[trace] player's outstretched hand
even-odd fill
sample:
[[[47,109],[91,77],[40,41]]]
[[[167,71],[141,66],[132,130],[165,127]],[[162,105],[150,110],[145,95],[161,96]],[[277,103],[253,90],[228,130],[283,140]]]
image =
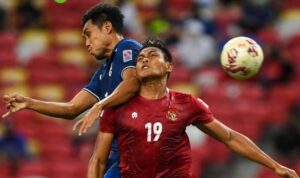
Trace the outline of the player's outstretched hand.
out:
[[[286,167],[282,166],[278,166],[275,170],[276,174],[283,178],[299,178],[299,177],[295,171]]]
[[[74,131],[80,126],[79,131],[79,136],[80,136],[88,131],[87,130],[92,126],[92,124],[95,122],[97,118],[99,118],[102,111],[102,105],[98,103],[91,108],[85,116],[76,122],[73,128],[73,132]]]
[[[13,113],[26,108],[28,104],[25,97],[20,94],[16,93],[9,95],[4,95],[3,97],[3,101],[5,102],[7,110],[9,110],[4,114],[2,115],[2,119],[3,118],[7,117]]]

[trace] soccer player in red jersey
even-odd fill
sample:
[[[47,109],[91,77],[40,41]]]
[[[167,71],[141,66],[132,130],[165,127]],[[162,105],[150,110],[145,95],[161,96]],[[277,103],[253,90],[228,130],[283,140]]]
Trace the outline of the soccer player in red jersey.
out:
[[[191,151],[188,139],[185,130],[188,125],[192,124],[207,134],[222,142],[235,152],[249,159],[259,163],[273,170],[278,176],[286,178],[299,178],[294,170],[285,167],[273,160],[245,136],[229,128],[216,119],[211,112],[209,108],[203,101],[192,96],[191,95],[168,90],[167,85],[168,76],[172,70],[172,58],[169,52],[162,42],[154,39],[150,39],[143,43],[143,46],[137,58],[137,63],[136,67],[138,76],[141,83],[141,88],[139,94],[125,104],[117,107],[105,110],[100,121],[100,130],[95,148],[94,153],[90,161],[88,172],[88,178],[102,178],[113,138],[117,138],[120,153],[121,157],[120,162],[121,178],[189,178],[193,177],[191,170]]]

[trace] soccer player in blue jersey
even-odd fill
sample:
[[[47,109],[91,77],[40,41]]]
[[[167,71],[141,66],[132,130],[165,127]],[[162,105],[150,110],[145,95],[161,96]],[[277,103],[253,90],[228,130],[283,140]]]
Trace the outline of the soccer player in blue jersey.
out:
[[[9,95],[4,95],[3,99],[6,104],[8,111],[1,117],[6,117],[15,112],[25,109],[32,110],[50,116],[68,119],[73,119],[80,114],[92,107],[88,113],[83,118],[77,122],[75,126],[81,125],[80,133],[84,133],[89,126],[98,118],[99,114],[104,108],[114,106],[123,103],[137,93],[139,89],[139,83],[136,74],[135,66],[136,62],[136,57],[141,46],[137,41],[130,39],[123,38],[122,34],[123,28],[123,16],[118,7],[107,4],[98,4],[87,11],[82,20],[83,29],[82,33],[85,40],[85,44],[90,54],[99,60],[106,60],[102,66],[96,71],[88,84],[69,102],[53,102],[43,101],[24,96],[20,94],[16,93]],[[107,165],[106,178],[119,178],[119,154],[115,144],[112,148],[112,153]]]

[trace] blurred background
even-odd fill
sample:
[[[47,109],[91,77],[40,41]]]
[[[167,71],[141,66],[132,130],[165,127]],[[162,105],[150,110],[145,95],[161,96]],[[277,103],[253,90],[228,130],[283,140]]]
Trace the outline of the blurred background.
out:
[[[274,158],[285,165],[300,171],[300,30],[300,0],[294,0],[166,0],[116,0],[103,2],[118,4],[125,16],[126,36],[142,41],[148,36],[157,36],[166,41],[174,57],[175,69],[169,81],[170,88],[191,93],[208,103],[215,116],[226,124],[248,136]],[[63,3],[57,3],[52,0],[0,0],[0,95],[16,92],[39,99],[55,101],[68,101],[86,84],[93,73],[100,64],[87,54],[81,34],[80,19],[87,9],[101,1],[97,0],[68,0]],[[85,136],[79,137],[71,129],[75,122],[45,117],[30,111],[22,111],[14,114],[9,119],[0,119],[0,178],[84,178],[89,158],[93,150],[97,125]],[[198,178],[274,178],[277,176],[269,170],[238,156],[219,143],[209,138],[193,127],[187,129],[193,150],[193,169]],[[247,36],[253,38],[263,47],[265,60],[260,73],[251,80],[240,81],[230,78],[222,69],[219,60],[220,51],[227,40],[237,36]],[[1,101],[0,106],[1,115],[6,112],[5,105]]]

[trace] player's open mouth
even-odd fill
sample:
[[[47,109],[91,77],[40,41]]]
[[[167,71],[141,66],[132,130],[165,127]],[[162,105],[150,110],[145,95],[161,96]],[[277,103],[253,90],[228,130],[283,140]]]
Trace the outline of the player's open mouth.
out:
[[[150,68],[148,65],[144,65],[140,68],[143,70]]]

